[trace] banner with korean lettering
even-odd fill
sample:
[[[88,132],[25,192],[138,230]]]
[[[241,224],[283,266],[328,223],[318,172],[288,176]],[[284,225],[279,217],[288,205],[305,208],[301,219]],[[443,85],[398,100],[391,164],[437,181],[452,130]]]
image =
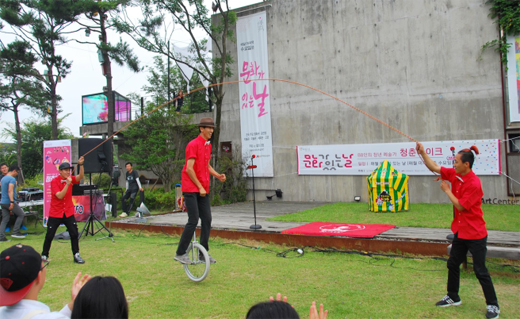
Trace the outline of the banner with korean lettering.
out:
[[[510,122],[520,122],[520,36],[508,36],[507,41],[510,46],[508,52],[507,59],[508,57],[508,63],[507,80],[508,84],[509,106],[509,116]]]
[[[408,175],[432,175],[431,171],[425,166],[415,149],[416,143],[387,143],[383,144],[361,144],[339,145],[317,145],[297,146],[298,175],[370,175],[384,160],[388,160],[393,167],[401,173]],[[447,167],[452,167],[455,155],[458,151],[476,145],[480,153],[476,158],[472,170],[478,175],[500,175],[500,142],[497,138],[492,140],[475,140],[453,141],[423,142],[426,152],[437,164]]]
[[[254,163],[257,167],[254,172],[255,177],[273,177],[273,160],[269,87],[269,81],[250,81],[269,78],[268,65],[268,58],[266,12],[259,13],[239,18],[237,22],[237,39],[239,78],[239,93],[242,147],[242,158],[247,163],[251,163],[252,155],[255,155]]]
[[[43,148],[43,162],[44,198],[44,226],[46,226],[49,214],[51,198],[51,183],[52,179],[59,175],[59,165],[64,162],[71,162],[71,140],[52,140],[50,141],[44,141]]]

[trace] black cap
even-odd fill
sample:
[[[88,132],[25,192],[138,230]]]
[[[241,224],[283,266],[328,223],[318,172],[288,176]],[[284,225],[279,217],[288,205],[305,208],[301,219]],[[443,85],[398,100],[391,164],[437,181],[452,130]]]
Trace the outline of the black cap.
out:
[[[41,269],[41,256],[30,246],[18,244],[4,250],[0,255],[0,306],[9,306],[18,302],[26,296],[38,275]]]
[[[62,162],[64,163],[60,164],[59,169],[60,170],[70,169],[72,168],[70,164],[71,163],[66,162]]]

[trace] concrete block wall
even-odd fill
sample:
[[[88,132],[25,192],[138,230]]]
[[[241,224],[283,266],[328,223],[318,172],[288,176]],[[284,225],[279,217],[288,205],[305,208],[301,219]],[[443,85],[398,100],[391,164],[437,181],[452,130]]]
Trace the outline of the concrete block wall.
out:
[[[322,90],[374,116],[419,141],[463,140],[504,138],[501,72],[500,56],[491,49],[481,53],[482,44],[498,37],[497,25],[488,17],[490,7],[482,0],[273,0],[236,10],[239,17],[263,10],[267,12],[268,53],[270,78],[294,81]],[[256,199],[265,199],[264,195],[272,195],[274,189],[280,188],[283,192],[283,200],[298,201],[352,201],[355,195],[362,195],[362,200],[367,201],[367,186],[365,176],[297,176],[296,145],[351,144],[409,142],[407,138],[334,99],[306,87],[279,81],[271,81],[270,87],[274,166],[274,178],[255,178],[255,188],[266,190],[256,192]],[[239,150],[241,146],[238,85],[227,85],[222,117],[221,141],[232,141],[234,150]],[[448,202],[432,176],[411,176],[409,184],[412,202]],[[507,198],[506,178],[502,176],[481,176],[486,197]],[[229,42],[229,49],[236,62],[236,43]],[[232,80],[238,80],[238,66],[234,67]]]

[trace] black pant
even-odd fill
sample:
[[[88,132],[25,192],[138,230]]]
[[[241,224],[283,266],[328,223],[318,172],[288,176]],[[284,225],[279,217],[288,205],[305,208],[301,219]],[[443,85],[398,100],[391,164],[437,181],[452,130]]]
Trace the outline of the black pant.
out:
[[[188,223],[186,224],[179,243],[176,254],[181,255],[185,254],[188,247],[193,237],[197,225],[200,217],[201,223],[200,244],[207,250],[209,251],[208,243],[210,234],[212,218],[211,213],[209,195],[203,197],[198,193],[183,193],[184,198],[184,202],[186,205],[188,216]]]
[[[486,267],[485,263],[487,251],[487,236],[482,239],[476,240],[472,240],[458,239],[458,232],[454,237],[450,254],[450,257],[447,263],[448,270],[449,268],[447,289],[449,297],[456,301],[461,300],[458,294],[460,283],[460,266],[465,260],[468,250],[472,255],[474,272],[480,283],[486,300],[487,305],[493,305],[498,306],[498,303],[494,287],[489,273]]]
[[[123,212],[128,213],[130,212],[135,201],[136,195],[138,191],[138,189],[127,189],[122,199],[122,206]],[[127,211],[126,201],[130,198],[131,199],[130,204],[130,206]]]
[[[72,252],[74,255],[79,252],[79,236],[77,224],[74,215],[66,218],[65,213],[62,218],[49,217],[47,223],[47,231],[43,247],[42,256],[46,256],[49,257],[49,249],[50,251],[52,241],[60,224],[64,224],[65,225],[70,236]]]

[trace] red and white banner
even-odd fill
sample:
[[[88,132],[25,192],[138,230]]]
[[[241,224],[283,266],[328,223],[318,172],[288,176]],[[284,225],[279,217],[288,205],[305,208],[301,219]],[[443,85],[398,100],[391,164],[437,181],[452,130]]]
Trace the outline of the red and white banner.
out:
[[[43,159],[44,163],[43,168],[44,190],[44,225],[45,227],[48,219],[51,199],[51,183],[52,179],[59,175],[59,165],[64,162],[71,162],[71,140],[53,140],[49,141],[44,141],[43,148]]]
[[[255,155],[254,163],[257,167],[254,172],[255,177],[273,177],[273,165],[272,137],[271,126],[270,93],[268,81],[250,81],[260,79],[269,79],[268,65],[267,34],[266,11],[259,13],[239,18],[236,25],[239,77],[239,94],[241,129],[242,149],[243,161],[250,164],[252,155]]]
[[[401,173],[409,175],[432,175],[431,171],[425,166],[415,149],[416,143],[387,143],[383,144],[361,144],[339,145],[315,145],[297,146],[298,175],[368,175],[381,164],[384,160],[388,160],[393,167]],[[474,144],[479,150],[480,154],[476,157],[472,170],[478,175],[500,175],[500,143],[499,139],[489,140],[442,141],[436,142],[423,142],[426,152],[437,164],[447,167],[452,167],[455,154],[463,149],[469,148]]]

